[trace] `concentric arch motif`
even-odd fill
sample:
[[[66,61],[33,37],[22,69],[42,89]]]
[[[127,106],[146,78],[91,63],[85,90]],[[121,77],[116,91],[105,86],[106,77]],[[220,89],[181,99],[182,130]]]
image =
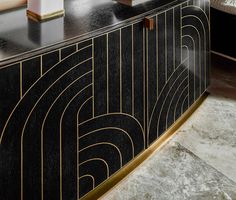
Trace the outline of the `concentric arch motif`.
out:
[[[182,4],[155,16],[153,18],[156,23],[157,30],[153,32],[148,32],[146,33],[150,40],[146,51],[157,52],[153,54],[148,54],[148,75],[147,79],[148,85],[148,114],[148,130],[147,141],[149,146],[154,141],[172,125],[188,107],[192,105],[197,98],[205,91],[209,84],[209,35],[209,1],[192,0]],[[155,39],[156,43],[151,42]]]

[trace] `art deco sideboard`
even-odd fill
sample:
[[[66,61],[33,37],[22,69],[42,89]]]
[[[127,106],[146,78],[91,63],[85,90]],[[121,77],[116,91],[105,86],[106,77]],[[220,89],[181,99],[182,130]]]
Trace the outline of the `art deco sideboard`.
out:
[[[75,35],[68,34],[68,38],[48,45],[40,44],[35,48],[19,50],[19,56],[14,52],[2,58],[0,66],[0,200],[35,200],[39,199],[58,200],[72,200],[81,199],[108,180],[121,169],[153,144],[195,102],[203,95],[209,84],[209,0],[185,0],[151,1],[132,8],[117,4],[111,1],[105,0],[101,1],[101,5],[92,5],[90,1],[91,10],[86,11],[88,21],[83,22],[82,18],[73,18],[67,9],[68,20],[80,19],[78,27],[74,31]],[[70,27],[74,26],[77,21],[67,21],[66,15],[64,22],[64,31],[70,32]],[[6,38],[5,45],[0,46],[0,51],[12,52]],[[145,19],[154,24],[152,28],[145,26]],[[81,35],[78,31],[85,31]],[[33,27],[39,26],[34,23]],[[103,26],[98,24],[108,24]]]

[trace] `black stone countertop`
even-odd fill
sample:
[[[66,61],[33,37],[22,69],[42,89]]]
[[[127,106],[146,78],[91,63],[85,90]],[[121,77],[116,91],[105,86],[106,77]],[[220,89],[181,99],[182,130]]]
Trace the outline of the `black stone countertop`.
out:
[[[117,28],[125,23],[129,23],[130,20],[134,20],[142,18],[145,15],[150,14],[154,11],[161,11],[184,1],[185,0],[151,0],[137,6],[131,7],[123,5],[111,0],[65,0],[65,16],[40,23],[34,22],[26,17],[26,8],[18,8],[20,9],[0,13],[0,66],[2,66],[41,53],[78,41],[83,40],[109,30],[111,28],[115,27]]]

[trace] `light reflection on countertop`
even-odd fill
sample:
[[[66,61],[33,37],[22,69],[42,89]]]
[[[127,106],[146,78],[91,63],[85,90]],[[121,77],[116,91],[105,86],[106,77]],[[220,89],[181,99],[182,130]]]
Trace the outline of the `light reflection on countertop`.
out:
[[[137,6],[131,7],[123,5],[111,0],[101,0],[97,1],[91,0],[65,0],[65,9],[66,13],[64,17],[62,17],[39,23],[32,21],[26,17],[26,8],[20,8],[16,10],[12,10],[8,12],[4,12],[0,14],[0,66],[4,65],[11,62],[31,56],[38,53],[37,50],[49,50],[74,42],[74,40],[82,40],[93,36],[102,32],[107,31],[107,29],[115,25],[118,25],[124,22],[124,20],[133,19],[144,13],[149,12],[155,9],[160,9],[160,11],[169,6],[172,6],[185,0],[153,0]]]

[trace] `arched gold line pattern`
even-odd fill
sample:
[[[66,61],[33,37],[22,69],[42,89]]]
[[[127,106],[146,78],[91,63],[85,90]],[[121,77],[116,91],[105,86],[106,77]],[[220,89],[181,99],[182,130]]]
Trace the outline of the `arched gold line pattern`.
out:
[[[109,167],[107,163],[104,159],[100,158],[92,158],[90,159],[89,159],[85,161],[78,164],[78,166],[80,166],[88,162],[93,161],[98,161],[96,160],[101,161],[106,165],[107,171],[107,179],[109,177],[110,171]]]
[[[197,49],[194,47],[196,47],[194,38],[192,36],[188,35],[183,35],[182,38],[187,37],[191,39],[193,43],[193,50]],[[194,75],[195,75],[196,71],[196,52],[194,52],[193,62],[194,64]],[[196,77],[194,76],[194,90],[196,85]],[[194,99],[196,99],[196,97],[195,90],[194,91]]]
[[[42,195],[43,193],[43,172],[44,166],[43,168],[44,163],[43,150],[44,149],[43,144],[44,127],[46,120],[52,108],[57,101],[63,94],[66,90],[76,82],[87,75],[91,73],[93,71],[89,71],[87,72],[76,79],[67,86],[57,97],[53,102],[50,107],[45,116],[41,127],[41,181]],[[60,180],[62,177],[63,176],[60,176]],[[60,195],[61,197],[62,200],[62,195]],[[59,185],[62,187],[61,184]],[[62,188],[61,189],[60,191],[62,191]],[[61,142],[61,137],[60,139]],[[61,134],[59,135],[61,136]],[[60,154],[61,156],[61,153]]]
[[[126,135],[127,135],[130,141],[132,148],[132,153],[134,158],[134,145],[133,141],[128,132],[120,128],[114,127],[107,127],[103,128],[97,129],[93,131],[91,131],[78,138],[81,139],[93,133],[104,130],[116,130],[120,131]]]
[[[79,124],[79,115],[80,111],[87,102],[92,99],[93,101],[94,97],[94,84],[92,84],[92,96],[87,99],[80,107],[77,113],[77,124]],[[79,143],[77,140],[77,162],[75,163],[79,163]],[[79,183],[77,180],[77,199],[79,199]],[[79,128],[77,125],[77,138],[79,138]],[[79,166],[77,166],[77,177],[79,177]],[[92,109],[93,109],[92,112],[93,112],[92,116],[94,117],[94,107]],[[94,106],[94,100],[92,103],[93,105]],[[94,81],[91,82],[94,83]],[[94,75],[94,72],[93,73]]]
[[[145,138],[144,131],[141,124],[140,123],[136,118],[131,115],[130,115],[126,113],[122,113],[112,112],[114,113],[109,113],[109,115],[124,115],[129,117],[135,120],[139,126],[143,133],[143,136],[145,142]],[[78,124],[78,126],[82,125],[88,122],[101,117],[107,116],[107,114],[103,114],[95,117],[82,122],[83,123]]]
[[[176,112],[177,106],[179,103],[180,99],[185,91],[185,90],[189,88],[189,86],[186,86],[181,92],[177,101],[175,108],[175,112],[174,117],[176,116]],[[175,117],[175,122],[177,120]],[[188,95],[187,96],[188,98]]]
[[[93,85],[94,84],[90,84],[88,85],[78,92],[68,103],[64,109],[60,119],[60,186],[61,188],[60,195],[62,198],[62,123],[64,115],[67,109],[73,100],[82,92]],[[78,148],[78,144],[77,142],[77,146]],[[77,156],[78,158],[78,153]]]
[[[93,99],[93,96],[90,97],[85,101],[84,102],[80,107],[77,113],[77,124],[79,124],[79,115],[80,111],[83,107],[89,100]],[[79,143],[77,140],[76,144],[77,142],[77,155],[76,159],[77,157],[77,162],[75,163],[79,163]],[[77,182],[77,199],[79,199],[79,182]],[[79,138],[79,126],[77,126],[77,138]],[[79,177],[79,166],[77,166],[77,177]],[[94,84],[92,86],[92,90],[94,90]],[[93,113],[93,118],[94,116],[94,111]],[[94,83],[94,82],[93,80],[92,83]],[[93,102],[92,103],[93,105]]]
[[[189,49],[188,46],[184,45],[181,47],[185,47],[187,50],[188,59],[189,57],[190,57]],[[188,83],[189,83],[190,79],[189,70],[188,69]],[[189,98],[190,91],[190,87],[188,85],[188,96]],[[189,69],[190,64],[190,60],[189,58],[188,60],[188,68]],[[176,115],[176,109],[175,107],[174,116],[175,118]],[[180,96],[179,97],[177,103],[179,101],[183,91],[182,91]],[[189,105],[190,101],[188,97],[188,105]]]
[[[86,177],[90,177],[92,179],[93,183],[93,190],[95,187],[95,180],[93,176],[89,174],[85,174],[87,175],[84,175],[78,178],[80,179],[78,180],[82,179]]]
[[[58,78],[54,83],[50,85],[38,99],[36,102],[28,115],[23,127],[21,134],[21,186],[22,184],[21,189],[22,197],[23,199],[23,148],[24,144],[23,146],[24,138],[24,132],[27,124],[30,117],[33,112],[33,111],[38,104],[39,102],[43,97],[53,86],[54,85],[64,76],[73,69],[82,64],[86,62],[92,58],[90,58],[76,65],[67,71]],[[42,191],[43,189],[43,183],[42,185]],[[43,200],[43,196],[42,195],[42,200]]]
[[[115,145],[111,143],[107,142],[100,142],[102,143],[98,143],[90,145],[80,150],[79,153],[83,151],[92,147],[102,145],[106,145],[113,146],[117,151],[119,155],[120,159],[120,168],[123,166],[122,161],[122,155],[118,147]]]
[[[194,15],[187,15],[182,17],[183,19],[189,17],[193,17],[197,19],[198,19],[202,26],[203,30],[204,37],[204,41],[205,41],[206,41],[207,37],[206,39],[206,30],[204,25],[201,19]],[[207,77],[206,76],[206,67],[207,63],[206,58],[205,58],[204,61],[205,65],[204,69],[205,73],[205,88],[206,86],[206,81]],[[207,44],[204,42],[204,47],[206,54],[205,52],[205,57],[206,57],[207,51],[206,52],[207,48]],[[209,32],[209,40],[210,38],[210,30]],[[208,25],[210,29],[210,25],[208,23]],[[210,47],[209,48],[210,50]]]
[[[194,8],[198,9],[202,11],[201,14],[202,12],[205,16],[207,20],[207,22],[210,28],[210,24],[209,19],[204,10],[201,9],[203,8],[193,5],[184,7],[185,8]]]
[[[154,106],[154,110],[153,108],[149,121],[148,127],[150,128],[150,126],[154,112],[155,108],[157,105],[158,99],[159,99],[158,97]],[[176,69],[176,70],[184,63],[189,59],[187,58],[188,59],[184,59],[184,61],[180,64],[178,66]],[[169,81],[172,77],[174,74],[174,72],[173,72],[167,81],[168,83]],[[164,90],[165,88],[165,86],[164,86],[161,91],[159,95],[159,98],[160,96]]]
[[[186,95],[186,97],[184,99],[182,103],[181,110],[182,114],[184,112],[184,108],[182,107],[184,107],[184,103],[188,97],[188,95]]]
[[[58,79],[56,79],[54,83],[48,88],[44,92],[40,97],[36,103],[34,107],[35,107],[45,93],[59,80],[66,74],[78,66],[83,64],[92,59],[93,58],[89,58],[79,63],[73,67],[71,68],[60,76]],[[3,137],[7,126],[12,116],[16,109],[19,105],[28,92],[27,92],[21,97],[23,98],[19,101],[18,101],[16,105],[9,116],[4,126],[1,137],[0,138],[0,145],[2,141],[2,139]],[[30,87],[28,91],[38,82],[39,82],[41,78],[39,79]],[[46,75],[44,73],[44,75],[42,77]],[[32,109],[31,112],[32,114]]]
[[[178,92],[180,87],[185,80],[189,78],[187,76],[179,85],[177,89],[175,91],[172,97],[167,110],[166,119],[166,130],[168,127],[168,120],[167,122],[168,119],[170,108],[171,105],[177,92]]]
[[[201,67],[201,59],[202,61],[201,52],[201,37],[199,32],[197,28],[191,25],[186,25],[181,28],[188,28],[188,27],[192,28],[197,32],[198,36],[199,47],[198,51],[199,55],[198,57],[199,63],[200,66],[196,66],[199,67]],[[200,78],[200,80],[201,80],[201,74],[201,70],[199,70],[199,74],[198,75]],[[202,81],[200,81],[199,80],[200,90],[201,88],[201,83]],[[204,67],[203,65],[204,69],[205,69],[206,65],[206,62]],[[205,42],[205,37],[204,39],[204,44]],[[203,60],[205,61],[205,59]],[[195,50],[196,52],[196,49]],[[206,52],[206,49],[205,50]]]
[[[172,85],[172,86],[168,91],[167,95],[165,97],[164,102],[163,100],[161,108],[160,113],[161,113],[163,109],[163,107],[170,92],[173,87],[173,86],[181,75],[186,71],[186,69],[182,71],[175,80]],[[157,129],[159,129],[158,128],[160,124],[160,120],[161,114],[159,114],[157,124]],[[157,130],[156,131],[157,135],[158,134],[158,130]],[[155,105],[154,109],[155,111],[155,107],[156,107]],[[156,136],[158,137],[158,135]]]

